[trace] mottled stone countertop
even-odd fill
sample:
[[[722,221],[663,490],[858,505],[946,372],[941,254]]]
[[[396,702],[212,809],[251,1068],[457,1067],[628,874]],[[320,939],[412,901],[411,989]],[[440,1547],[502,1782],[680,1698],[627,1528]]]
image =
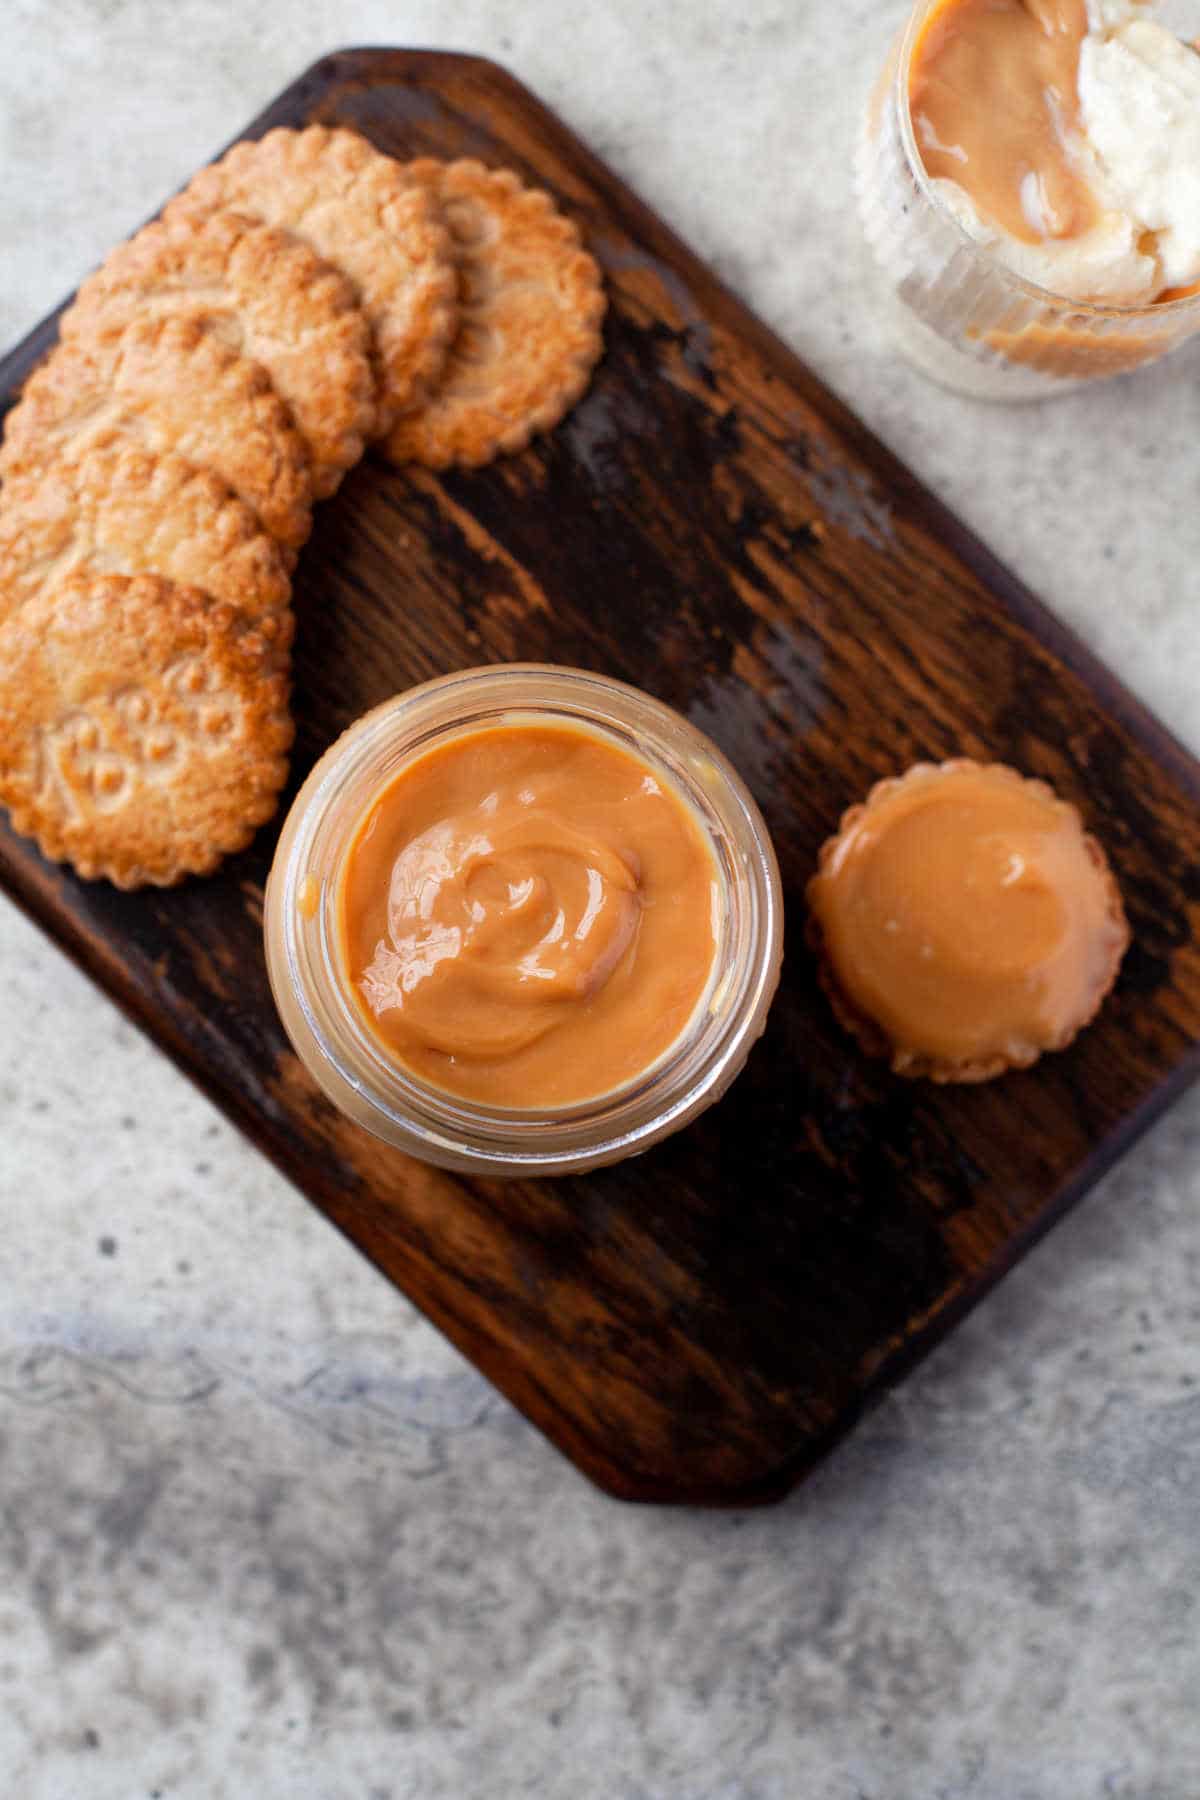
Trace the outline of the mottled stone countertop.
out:
[[[1184,1101],[789,1503],[752,1515],[628,1509],[592,1491],[6,903],[0,907],[0,1791],[16,1800],[492,1800],[1195,1800],[1200,1776],[1200,1094]],[[12,342],[310,60],[343,43],[470,48],[503,61],[564,115],[1182,736],[1197,749],[1200,353],[1046,409],[989,409],[935,390],[895,361],[865,301],[847,174],[855,115],[897,10],[874,1],[603,0],[583,9],[499,0],[6,0],[0,21],[0,341]]]

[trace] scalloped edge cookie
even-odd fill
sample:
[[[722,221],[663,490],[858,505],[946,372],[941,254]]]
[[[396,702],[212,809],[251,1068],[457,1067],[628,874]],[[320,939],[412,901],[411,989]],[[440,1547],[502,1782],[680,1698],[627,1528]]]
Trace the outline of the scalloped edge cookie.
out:
[[[78,569],[99,573],[156,574],[199,588],[242,611],[283,646],[291,640],[290,578],[282,550],[263,530],[248,507],[216,476],[173,454],[151,455],[123,443],[93,451],[71,463],[56,463],[39,476],[13,477],[0,488],[0,621],[45,588]]]
[[[215,602],[200,591],[153,576],[73,576],[33,599],[0,626],[0,802],[8,808],[14,830],[33,839],[48,861],[69,861],[84,879],[106,878],[120,888],[174,885],[187,876],[210,873],[224,857],[244,847],[277,807],[294,732],[288,705],[288,680],[271,643],[235,609]]]
[[[375,427],[376,410],[370,329],[349,280],[293,233],[241,214],[224,210],[152,223],[112,251],[100,268],[86,279],[58,324],[65,341],[111,337],[138,320],[178,316],[193,317],[230,349],[261,365],[290,411],[309,451],[313,499],[328,498],[362,455]]]
[[[386,454],[396,463],[414,462],[438,470],[455,464],[475,467],[525,446],[536,432],[550,430],[585,391],[603,348],[602,325],[607,302],[599,266],[582,246],[579,231],[544,191],[525,187],[513,170],[491,170],[472,158],[448,163],[423,158],[407,166],[436,195],[452,235],[459,266],[461,322],[438,387],[423,406],[404,412],[385,441]]]
[[[254,512],[268,533],[294,556],[310,533],[312,497],[307,448],[264,368],[225,346],[194,317],[136,320],[115,336],[82,333],[57,346],[31,376],[5,422],[0,471],[5,477],[39,472],[55,461],[74,460],[89,450],[124,439],[154,453],[173,452],[221,477]]]
[[[379,385],[376,434],[385,434],[397,413],[414,405],[437,381],[457,324],[457,284],[452,244],[436,203],[426,186],[410,177],[407,166],[375,149],[368,140],[352,130],[314,125],[301,129],[275,128],[260,139],[239,142],[218,162],[201,170],[163,212],[168,223],[221,208],[240,210],[298,235],[349,279],[372,329]]]

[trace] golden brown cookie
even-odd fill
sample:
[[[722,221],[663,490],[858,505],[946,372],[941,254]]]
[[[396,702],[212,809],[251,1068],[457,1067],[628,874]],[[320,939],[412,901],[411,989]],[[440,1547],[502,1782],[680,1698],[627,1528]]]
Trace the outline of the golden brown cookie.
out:
[[[220,162],[200,171],[163,214],[168,222],[220,208],[233,208],[294,232],[350,279],[373,331],[379,379],[377,432],[384,433],[399,410],[414,405],[439,375],[456,322],[456,279],[449,237],[428,187],[410,179],[406,166],[375,150],[365,138],[350,130],[313,125],[302,130],[274,129],[260,140],[238,143]]]
[[[1094,1016],[1114,983],[1130,935],[1119,892],[1100,844],[1085,831],[1077,808],[1059,799],[1049,786],[1002,765],[959,761],[919,765],[874,787],[865,802],[849,809],[821,851],[817,873],[809,885],[809,941],[819,957],[820,977],[839,1020],[868,1054],[888,1057],[895,1073],[943,1082],[977,1082],[1036,1061],[1042,1052],[1063,1049]]]
[[[56,347],[32,375],[6,421],[0,456],[0,475],[32,474],[59,460],[73,460],[88,449],[124,439],[153,452],[173,451],[220,476],[253,510],[266,530],[290,553],[296,552],[310,531],[312,495],[307,448],[264,368],[231,350],[194,318],[169,317],[135,322],[113,337],[84,333]]]
[[[54,465],[40,476],[12,478],[0,488],[0,621],[75,570],[128,574],[154,573],[199,588],[245,613],[281,643],[291,641],[290,581],[283,554],[246,507],[218,477],[172,454],[153,456],[124,444],[88,453],[77,461]]]
[[[374,428],[375,408],[370,329],[348,280],[293,234],[233,212],[219,212],[152,223],[112,251],[100,269],[86,279],[59,322],[60,336],[71,341],[113,335],[136,321],[183,315],[197,318],[230,349],[262,365],[293,416],[310,453],[313,498],[332,495],[346,471],[358,461]]]
[[[209,873],[225,855],[244,847],[276,808],[294,732],[287,704],[287,677],[261,633],[236,610],[158,576],[75,576],[41,593],[0,625],[0,797],[17,832],[32,837],[48,860],[69,862],[86,878],[105,877],[121,888],[172,885],[190,874]]]
[[[498,452],[521,449],[535,432],[551,429],[584,391],[601,352],[605,297],[599,267],[582,247],[576,227],[557,210],[548,193],[527,189],[510,170],[489,170],[473,159],[444,164],[425,158],[408,167],[437,196],[453,236],[459,264],[461,322],[439,386],[423,406],[405,411],[384,443],[388,454],[397,463],[414,462],[433,468],[488,463]]]

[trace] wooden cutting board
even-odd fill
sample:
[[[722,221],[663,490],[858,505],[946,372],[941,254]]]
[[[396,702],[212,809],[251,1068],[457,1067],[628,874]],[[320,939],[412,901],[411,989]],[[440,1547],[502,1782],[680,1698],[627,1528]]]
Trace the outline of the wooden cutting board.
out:
[[[765,1036],[727,1098],[684,1133],[641,1159],[583,1178],[538,1184],[467,1181],[415,1165],[341,1119],[314,1088],[285,1042],[268,990],[260,942],[262,891],[278,825],[213,880],[135,896],[77,882],[0,826],[0,882],[367,1255],[595,1482],[631,1499],[740,1503],[778,1496],[1073,1203],[1197,1072],[1200,1031],[1200,768],[623,185],[517,82],[489,62],[447,54],[358,49],[320,61],[248,129],[319,121],[356,126],[388,153],[480,156],[554,192],[604,266],[611,298],[606,353],[588,397],[549,439],[480,473],[406,476],[369,459],[323,508],[299,567],[294,786],[345,724],[391,693],[439,673],[487,661],[552,660],[602,670],[655,692],[716,738],[755,791],[777,844],[789,910],[783,983]],[[1007,760],[1077,800],[1113,858],[1135,935],[1114,999],[1073,1048],[1021,1075],[958,1091],[904,1083],[862,1058],[832,1022],[805,948],[803,892],[821,840],[872,782],[919,759],[962,754]],[[0,392],[13,391],[55,335],[50,318],[0,367]]]

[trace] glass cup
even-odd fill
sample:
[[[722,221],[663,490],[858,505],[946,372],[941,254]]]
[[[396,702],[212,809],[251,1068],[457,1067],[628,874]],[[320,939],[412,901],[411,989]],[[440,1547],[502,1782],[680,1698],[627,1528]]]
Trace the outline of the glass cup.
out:
[[[989,249],[975,241],[947,207],[925,170],[916,141],[909,103],[911,59],[928,17],[944,0],[920,0],[892,49],[866,110],[856,158],[855,181],[861,223],[880,275],[888,322],[900,350],[920,370],[943,385],[981,398],[1019,400],[1045,398],[1140,367],[1169,352],[1200,329],[1200,295],[1131,307],[1066,299],[1010,271]],[[1164,21],[1179,30],[1175,16]]]
[[[325,753],[300,790],[281,833],[266,891],[264,940],[275,1001],[292,1044],[318,1085],[345,1114],[381,1138],[414,1156],[458,1171],[507,1175],[554,1175],[596,1167],[641,1151],[688,1123],[725,1092],[760,1035],[778,982],[782,950],[782,895],[776,858],[761,814],[739,776],[715,746],[676,712],[636,688],[584,671],[532,664],[495,666],[449,675],[402,693],[361,718]],[[351,994],[341,956],[337,911],[342,862],[365,811],[404,763],[453,738],[489,727],[552,723],[584,729],[631,752],[669,783],[689,806],[711,849],[718,883],[717,947],[706,991],[681,1034],[658,1059],[623,1087],[570,1106],[528,1111],[473,1103],[422,1082],[386,1053]]]

